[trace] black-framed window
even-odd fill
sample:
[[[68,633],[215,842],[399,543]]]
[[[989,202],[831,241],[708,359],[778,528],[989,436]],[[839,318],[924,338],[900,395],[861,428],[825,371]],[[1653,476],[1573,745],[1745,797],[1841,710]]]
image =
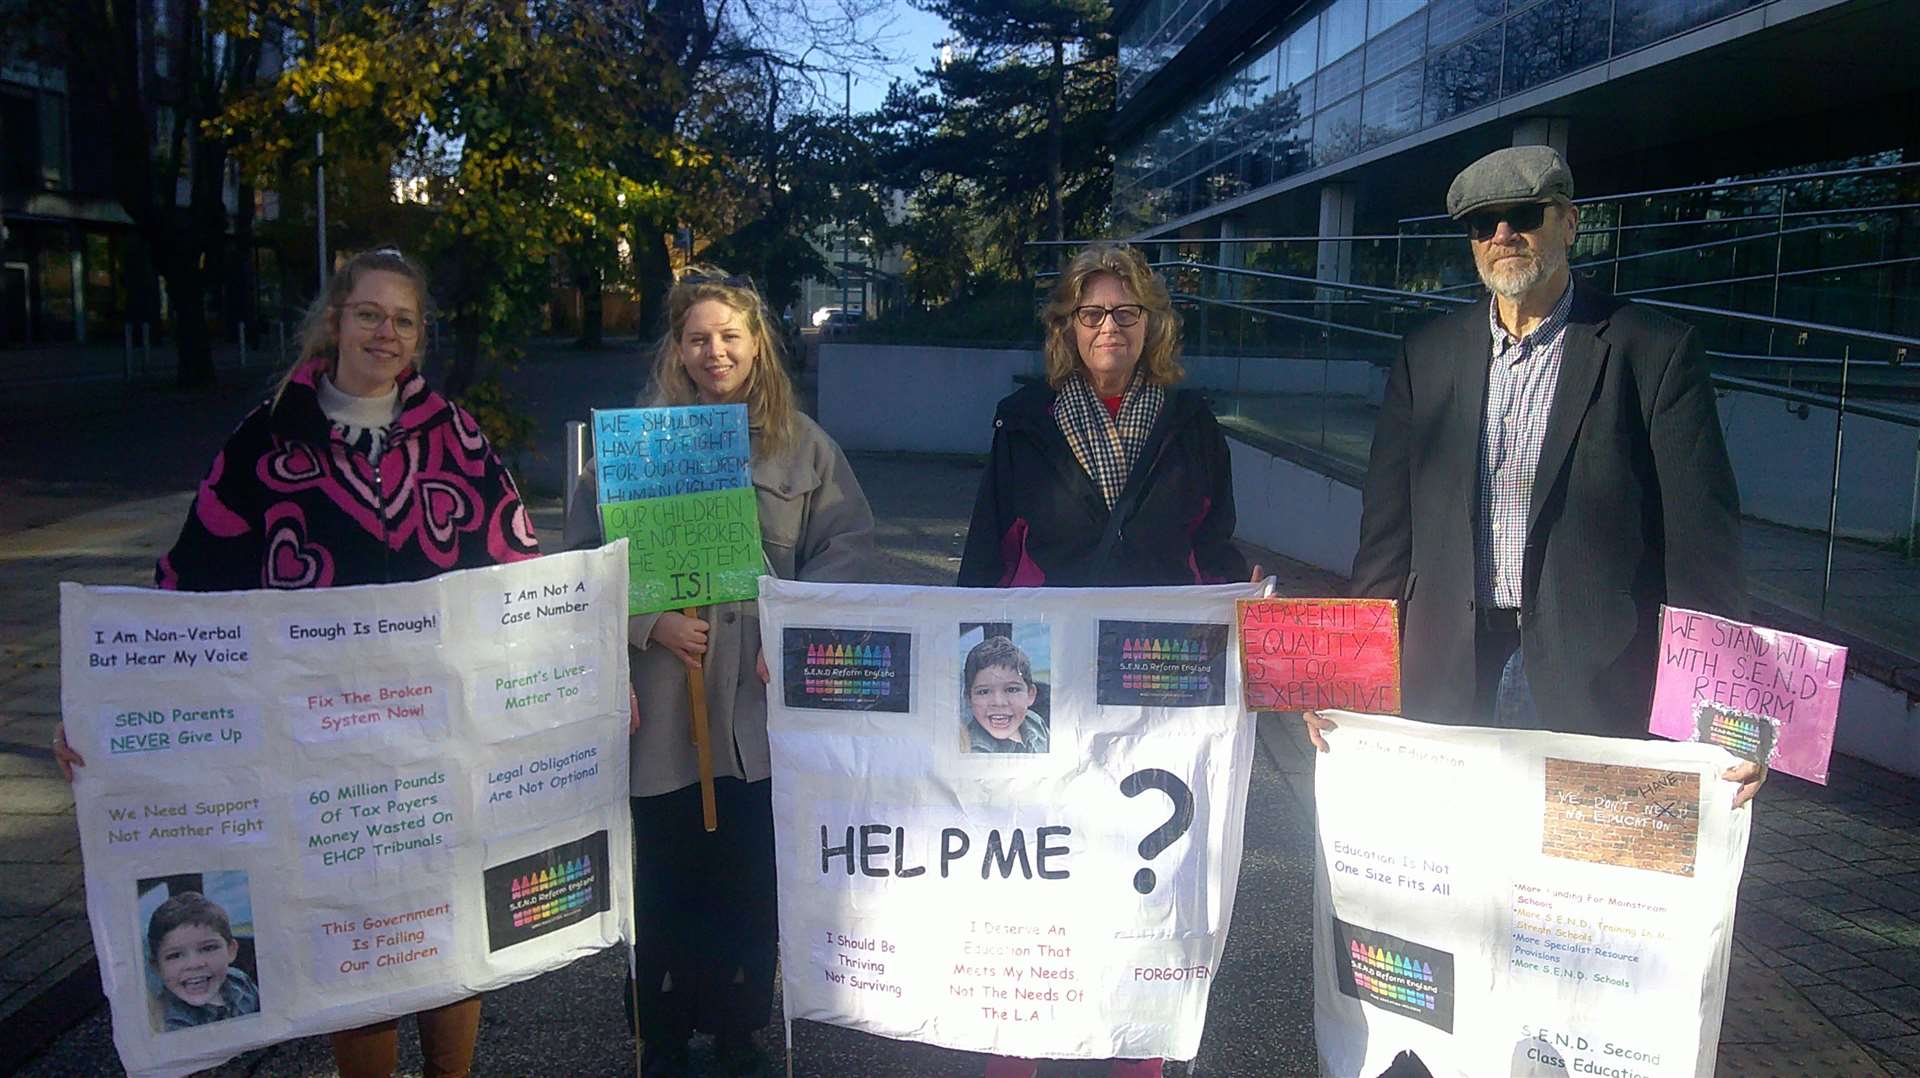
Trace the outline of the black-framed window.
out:
[[[1492,102],[1499,96],[1503,26],[1496,25],[1489,30],[1448,49],[1434,53],[1429,59],[1423,93],[1423,123],[1429,125]]]
[[[1609,34],[1609,16],[1613,0],[1544,0],[1530,9],[1508,17],[1501,96],[1512,95],[1607,59]]]

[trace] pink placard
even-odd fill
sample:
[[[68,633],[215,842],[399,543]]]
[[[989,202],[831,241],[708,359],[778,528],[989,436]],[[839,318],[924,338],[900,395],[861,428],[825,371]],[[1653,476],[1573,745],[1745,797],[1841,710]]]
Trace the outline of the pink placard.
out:
[[[1658,671],[1649,730],[1672,740],[1717,743],[1740,757],[1825,785],[1845,667],[1847,648],[1812,638],[1664,605]]]

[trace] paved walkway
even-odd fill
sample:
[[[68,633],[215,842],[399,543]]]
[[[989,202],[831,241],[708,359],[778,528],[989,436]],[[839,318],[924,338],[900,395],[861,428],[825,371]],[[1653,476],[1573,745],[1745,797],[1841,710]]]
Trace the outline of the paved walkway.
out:
[[[1723,1075],[1920,1073],[1920,783],[1839,757],[1827,789],[1779,776],[1762,793],[1741,895],[1720,1070]],[[93,981],[70,796],[46,749],[58,710],[57,580],[141,584],[187,508],[186,493],[144,494],[113,471],[83,485],[12,481],[0,470],[0,1070],[46,1075],[117,1073],[106,1014]],[[1306,890],[1311,876],[1312,821],[1301,800],[1311,788],[1312,762],[1292,721],[1261,719],[1236,925],[1215,991],[1198,1073],[1212,1075],[1293,1075],[1313,1071]],[[481,1073],[629,1074],[633,1065],[620,1007],[623,959],[605,954],[489,997],[480,1051]],[[951,580],[979,467],[965,460],[864,454],[853,461],[880,518],[885,578],[910,584]],[[979,1058],[803,1023],[793,1032],[797,1075],[978,1075]],[[559,353],[522,369],[525,383],[566,385],[569,399],[537,407],[544,427],[586,399],[630,401],[638,362]],[[325,1042],[313,1038],[249,1054],[221,1074],[325,1075],[332,1072]],[[1341,583],[1326,573],[1266,558],[1289,594],[1328,594]],[[557,532],[557,500],[535,498],[542,533]],[[182,445],[142,444],[158,471]],[[205,419],[215,444],[237,415]],[[103,432],[124,430],[138,415],[100,419]],[[777,1024],[760,1035],[764,1046],[784,1049]],[[1104,1069],[1061,1065],[1046,1074],[1098,1074]],[[409,1041],[402,1073],[418,1073],[418,1054]],[[556,456],[522,465],[558,475]]]

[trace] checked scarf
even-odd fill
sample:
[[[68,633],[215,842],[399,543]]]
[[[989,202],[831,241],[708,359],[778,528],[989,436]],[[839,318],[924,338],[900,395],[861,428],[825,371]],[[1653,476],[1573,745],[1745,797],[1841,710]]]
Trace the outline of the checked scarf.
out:
[[[1113,508],[1165,403],[1165,391],[1161,386],[1147,381],[1136,372],[1116,417],[1109,413],[1082,374],[1077,373],[1061,388],[1054,408],[1055,418],[1078,463],[1094,481],[1109,509]]]

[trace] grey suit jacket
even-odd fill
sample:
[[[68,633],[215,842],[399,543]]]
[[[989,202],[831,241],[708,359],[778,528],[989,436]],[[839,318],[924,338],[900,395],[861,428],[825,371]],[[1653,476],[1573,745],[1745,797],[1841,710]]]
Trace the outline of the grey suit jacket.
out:
[[[1523,648],[1541,725],[1554,731],[1645,737],[1657,656],[1657,611],[1662,602],[1740,618],[1745,612],[1737,491],[1719,423],[1707,365],[1693,328],[1577,281],[1562,367],[1530,502],[1521,606]],[[1409,334],[1388,381],[1365,482],[1360,543],[1351,575],[1354,595],[1403,599],[1403,701],[1409,718],[1474,725],[1488,720],[1474,713],[1475,531],[1478,466],[1491,345],[1485,302],[1448,313]]]

